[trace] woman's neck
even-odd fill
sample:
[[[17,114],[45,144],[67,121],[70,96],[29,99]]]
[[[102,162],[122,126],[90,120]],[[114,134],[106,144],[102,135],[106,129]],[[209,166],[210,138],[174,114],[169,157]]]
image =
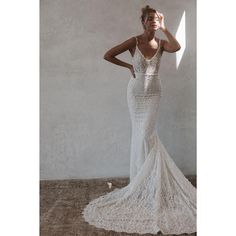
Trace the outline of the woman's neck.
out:
[[[143,34],[143,38],[149,42],[153,40],[154,40],[155,36],[155,31],[149,31],[145,30]]]

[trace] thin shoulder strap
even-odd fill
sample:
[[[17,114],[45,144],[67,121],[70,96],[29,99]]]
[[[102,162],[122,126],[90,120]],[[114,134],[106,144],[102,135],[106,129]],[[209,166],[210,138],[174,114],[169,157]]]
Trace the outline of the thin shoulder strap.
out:
[[[137,37],[135,37],[136,39],[136,45],[138,45],[138,41]]]

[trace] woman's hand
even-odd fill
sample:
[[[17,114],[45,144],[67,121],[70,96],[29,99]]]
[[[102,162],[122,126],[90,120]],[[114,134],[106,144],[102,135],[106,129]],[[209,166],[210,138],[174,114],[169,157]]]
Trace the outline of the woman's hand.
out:
[[[135,79],[135,74],[134,70],[133,65],[130,65],[128,68],[130,69],[131,73]]]
[[[165,30],[166,29],[164,21],[164,15],[161,13],[157,12],[157,14],[159,18],[160,28],[161,30]]]

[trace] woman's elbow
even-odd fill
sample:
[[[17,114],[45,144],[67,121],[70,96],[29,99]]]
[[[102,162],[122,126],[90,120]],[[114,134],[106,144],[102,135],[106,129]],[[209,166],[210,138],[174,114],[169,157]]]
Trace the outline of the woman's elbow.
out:
[[[181,46],[177,46],[179,47],[176,47],[170,50],[169,52],[175,53],[176,52],[180,50],[181,48]]]
[[[178,51],[182,48],[181,47],[179,44],[176,49],[176,51]]]
[[[108,60],[110,59],[110,55],[106,53],[105,53],[103,57],[103,59]]]
[[[106,54],[104,54],[103,59],[107,60],[108,59],[108,55]]]

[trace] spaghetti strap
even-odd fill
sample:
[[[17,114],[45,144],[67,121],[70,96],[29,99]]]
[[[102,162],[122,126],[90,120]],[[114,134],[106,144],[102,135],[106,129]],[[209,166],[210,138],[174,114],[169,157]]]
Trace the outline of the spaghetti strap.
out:
[[[138,41],[137,37],[135,37],[136,41],[136,47],[138,45]]]

